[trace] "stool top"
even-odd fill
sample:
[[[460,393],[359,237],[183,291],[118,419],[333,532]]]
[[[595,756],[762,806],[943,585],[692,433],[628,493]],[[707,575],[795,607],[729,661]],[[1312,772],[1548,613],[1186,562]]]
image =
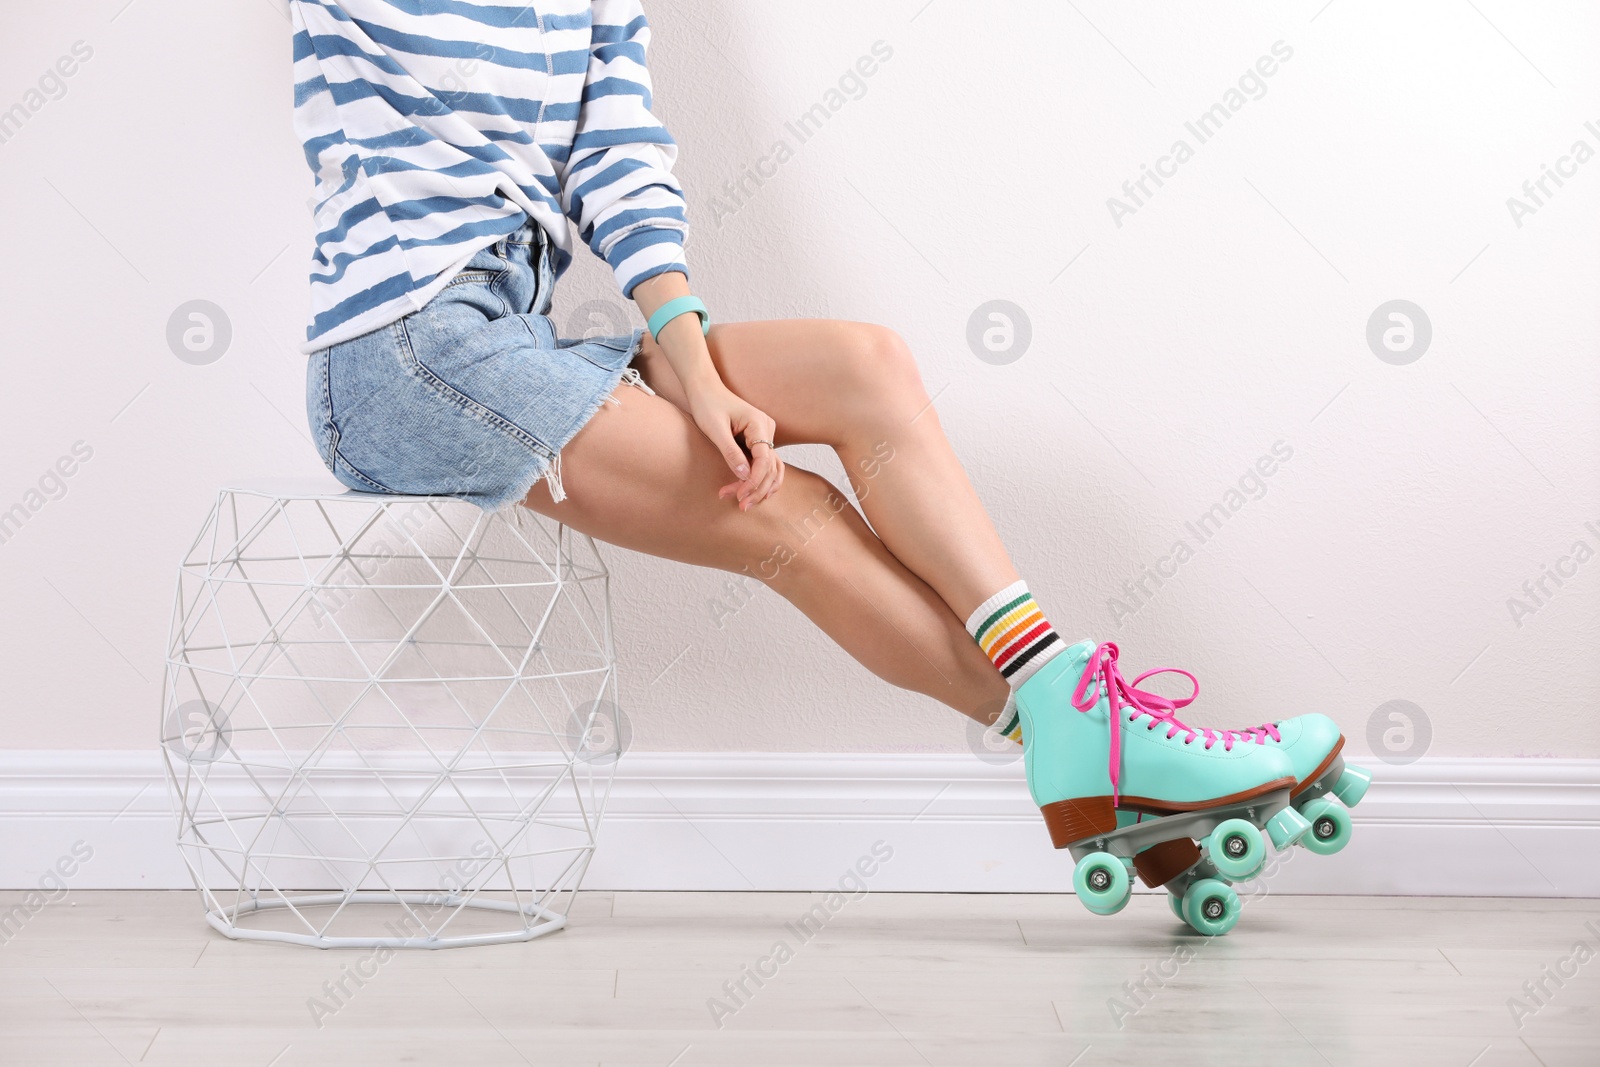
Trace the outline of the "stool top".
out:
[[[225,484],[219,488],[219,494],[236,494],[280,500],[356,500],[364,502],[401,501],[422,502],[429,501],[460,502],[459,498],[447,495],[437,496],[359,492],[347,488],[331,476],[311,475],[245,477]]]

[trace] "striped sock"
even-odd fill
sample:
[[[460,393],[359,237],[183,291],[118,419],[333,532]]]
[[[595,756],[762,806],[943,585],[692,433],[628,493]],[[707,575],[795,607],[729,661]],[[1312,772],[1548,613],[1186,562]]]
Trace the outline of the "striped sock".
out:
[[[968,618],[966,628],[1011,686],[1012,695],[994,726],[995,731],[1020,743],[1020,724],[1016,709],[1015,691],[1066,646],[1045,617],[1024,583],[1019,580],[985,600]]]
[[[1014,688],[1008,695],[1006,702],[1000,714],[992,725],[993,730],[1001,736],[1021,746],[1022,740],[1020,718],[1017,711],[1017,703]]]

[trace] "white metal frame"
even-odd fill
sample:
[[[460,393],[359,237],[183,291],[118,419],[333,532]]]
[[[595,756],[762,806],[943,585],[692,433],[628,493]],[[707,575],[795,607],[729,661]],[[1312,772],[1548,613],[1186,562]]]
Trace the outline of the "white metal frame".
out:
[[[213,927],[228,937],[324,947],[441,948],[528,940],[561,928],[594,851],[615,765],[626,742],[626,721],[617,709],[608,575],[593,541],[521,508],[492,515],[449,497],[389,496],[291,487],[224,488],[180,566],[162,696],[161,748],[178,824],[177,843]],[[483,930],[463,914],[515,916],[513,925]]]

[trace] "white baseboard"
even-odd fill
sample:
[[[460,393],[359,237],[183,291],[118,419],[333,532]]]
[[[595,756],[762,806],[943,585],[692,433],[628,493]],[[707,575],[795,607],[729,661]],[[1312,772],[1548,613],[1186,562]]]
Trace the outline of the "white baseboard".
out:
[[[1019,761],[996,768],[967,755],[630,753],[621,761],[587,888],[655,890],[804,890],[828,888],[879,840],[894,850],[871,882],[878,891],[1057,892],[1070,890],[1071,858],[1050,848],[1040,816],[1028,800]],[[1277,892],[1393,895],[1600,896],[1600,760],[1437,758],[1395,768],[1372,760],[1373,785],[1354,815],[1353,842],[1336,857],[1315,857],[1298,849],[1272,881]],[[92,847],[93,860],[73,866],[72,888],[188,888],[191,883],[172,843],[175,826],[157,752],[128,751],[8,751],[0,759],[0,888],[30,888],[80,840]]]

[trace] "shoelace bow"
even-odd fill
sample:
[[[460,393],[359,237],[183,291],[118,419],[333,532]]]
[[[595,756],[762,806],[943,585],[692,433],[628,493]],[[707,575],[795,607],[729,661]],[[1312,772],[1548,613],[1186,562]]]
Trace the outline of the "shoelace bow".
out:
[[[1118,805],[1119,797],[1121,713],[1123,707],[1130,707],[1129,722],[1144,716],[1153,720],[1147,730],[1166,723],[1168,740],[1183,731],[1186,745],[1202,737],[1207,750],[1220,740],[1228,752],[1235,741],[1265,744],[1268,737],[1279,740],[1276,724],[1270,723],[1244,730],[1216,730],[1190,727],[1176,717],[1175,712],[1193,702],[1198,697],[1199,685],[1195,674],[1179,668],[1157,668],[1139,675],[1130,682],[1125,679],[1118,664],[1119,648],[1114,642],[1103,642],[1094,650],[1073,692],[1072,705],[1081,712],[1091,711],[1103,693],[1107,695],[1111,728],[1109,766],[1114,806]],[[1137,687],[1146,679],[1162,673],[1180,674],[1190,680],[1193,690],[1188,697],[1171,698]]]

